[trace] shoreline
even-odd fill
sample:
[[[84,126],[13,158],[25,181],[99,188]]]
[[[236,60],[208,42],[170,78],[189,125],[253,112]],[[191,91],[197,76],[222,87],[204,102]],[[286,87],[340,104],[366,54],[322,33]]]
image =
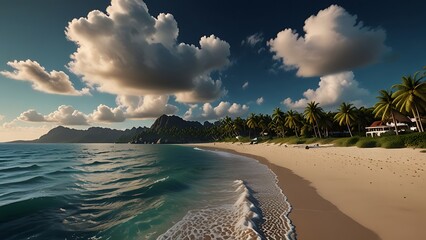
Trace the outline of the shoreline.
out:
[[[422,225],[426,220],[426,207],[423,201],[426,201],[426,181],[425,169],[426,161],[422,160],[426,155],[418,150],[408,149],[391,150],[387,149],[362,149],[351,147],[339,147],[323,146],[306,150],[304,148],[289,146],[288,147],[266,143],[254,145],[225,143],[190,144],[189,145],[212,150],[224,151],[256,159],[270,168],[278,178],[278,185],[287,197],[293,209],[289,216],[294,226],[298,239],[343,239],[348,240],[363,239],[367,240],[380,239],[423,239],[426,235],[426,230]],[[407,172],[417,173],[412,176]]]

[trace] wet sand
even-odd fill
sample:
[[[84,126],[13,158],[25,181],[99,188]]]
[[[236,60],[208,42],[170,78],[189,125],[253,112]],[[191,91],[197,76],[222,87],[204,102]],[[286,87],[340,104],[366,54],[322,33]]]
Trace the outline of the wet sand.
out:
[[[207,144],[197,144],[193,146],[232,152],[254,158],[267,165],[278,177],[279,185],[286,195],[293,208],[289,216],[295,226],[298,239],[349,239],[426,239],[426,229],[423,225],[426,221],[426,153],[411,149],[368,149],[322,146],[306,150],[301,146],[262,144],[255,145],[223,143]]]

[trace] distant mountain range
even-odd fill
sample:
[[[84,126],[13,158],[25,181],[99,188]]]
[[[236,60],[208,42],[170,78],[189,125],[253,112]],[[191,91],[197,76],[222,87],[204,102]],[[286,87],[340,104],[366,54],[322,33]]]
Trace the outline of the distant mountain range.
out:
[[[119,130],[99,127],[92,127],[86,130],[80,130],[59,126],[51,130],[46,134],[35,140],[31,141],[14,141],[17,142],[48,143],[129,143],[180,143],[191,142],[210,141],[214,138],[208,134],[209,129],[213,128],[215,125],[206,121],[204,125],[196,121],[187,121],[177,116],[171,116],[163,115],[154,122],[150,128],[145,127],[141,127],[123,130]]]

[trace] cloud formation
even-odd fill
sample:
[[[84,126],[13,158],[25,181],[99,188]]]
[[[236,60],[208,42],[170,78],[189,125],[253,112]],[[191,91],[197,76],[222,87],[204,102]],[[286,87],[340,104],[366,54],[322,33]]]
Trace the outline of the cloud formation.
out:
[[[262,105],[264,102],[264,98],[263,97],[259,97],[256,101],[257,106],[258,105]]]
[[[68,66],[71,71],[80,76],[90,86],[96,87],[100,91],[120,95],[132,95],[136,96],[153,95],[172,95],[177,94],[177,101],[187,102],[210,101],[219,97],[224,93],[221,88],[221,81],[212,79],[210,75],[213,71],[218,71],[229,65],[230,48],[229,44],[213,35],[200,37],[199,46],[177,42],[179,30],[173,15],[161,13],[156,17],[151,16],[145,3],[141,0],[112,0],[105,13],[97,10],[92,11],[85,17],[72,20],[66,29],[66,37],[77,44],[78,48],[71,56],[72,59]]]
[[[107,123],[118,122],[122,122],[126,120],[126,118],[124,112],[119,108],[112,108],[102,104],[100,104],[93,112],[89,117],[90,121],[91,122],[102,122]]]
[[[143,119],[156,118],[164,114],[173,114],[177,113],[178,109],[177,107],[168,103],[169,97],[166,95],[158,95],[134,96],[121,95],[116,98],[116,102],[119,107],[123,109],[127,118],[136,119]]]
[[[242,40],[241,45],[247,45],[253,47],[260,43],[264,41],[263,33],[259,32],[246,37],[246,39]]]
[[[33,122],[45,122],[47,121],[43,115],[39,114],[36,110],[32,109],[30,109],[20,114],[17,119],[22,121]]]
[[[0,74],[6,77],[11,79],[31,82],[33,89],[42,92],[53,94],[68,95],[72,95],[76,96],[89,94],[89,88],[84,88],[81,90],[76,90],[73,85],[69,78],[69,76],[62,71],[55,71],[47,72],[38,62],[30,60],[22,61],[15,61],[6,63],[10,66],[15,69],[13,72],[5,71],[1,71]]]
[[[328,75],[320,78],[319,85],[317,89],[310,89],[306,90],[303,94],[304,98],[294,101],[290,98],[286,98],[282,103],[289,108],[302,109],[310,102],[313,101],[320,103],[324,107],[334,107],[338,106],[341,102],[345,101],[353,103],[360,105],[362,99],[369,95],[368,90],[359,87],[359,83],[354,78],[354,74],[351,72],[345,72],[332,75]]]
[[[237,117],[242,116],[248,112],[249,107],[243,103],[243,105],[235,103],[232,104],[228,102],[221,101],[215,108],[210,103],[206,103],[199,109],[201,113],[195,113],[199,105],[191,105],[187,112],[184,115],[184,119],[189,120],[196,120],[200,121],[207,120],[217,120],[226,116],[233,117]]]
[[[380,28],[373,29],[369,27],[365,27],[361,21],[357,22],[357,15],[351,15],[341,7],[336,5],[331,6],[308,18],[305,22],[304,29],[305,35],[301,36],[294,30],[288,28],[278,33],[276,39],[271,39],[268,43],[271,52],[275,54],[273,59],[282,60],[284,69],[297,69],[297,75],[303,77],[321,76],[351,70],[354,68],[378,62],[389,49],[385,44],[386,34],[384,30]]]
[[[242,89],[244,89],[244,90],[248,88],[249,84],[248,80],[247,82],[246,82],[242,85]]]
[[[62,105],[60,106],[59,106],[57,110],[51,113],[44,117],[47,122],[54,122],[63,125],[88,125],[88,123],[87,116],[83,113],[79,111],[74,109],[72,106]]]

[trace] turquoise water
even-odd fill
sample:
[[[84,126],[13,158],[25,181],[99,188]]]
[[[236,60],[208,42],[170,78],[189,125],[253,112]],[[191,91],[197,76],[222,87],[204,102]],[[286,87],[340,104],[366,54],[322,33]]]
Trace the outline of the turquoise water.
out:
[[[232,239],[292,239],[292,227],[286,216],[289,210],[289,206],[284,196],[276,185],[273,174],[264,166],[254,160],[229,154],[204,151],[188,147],[165,145],[69,144],[0,144],[0,239],[179,239],[189,238],[200,239],[218,239],[228,237]]]

